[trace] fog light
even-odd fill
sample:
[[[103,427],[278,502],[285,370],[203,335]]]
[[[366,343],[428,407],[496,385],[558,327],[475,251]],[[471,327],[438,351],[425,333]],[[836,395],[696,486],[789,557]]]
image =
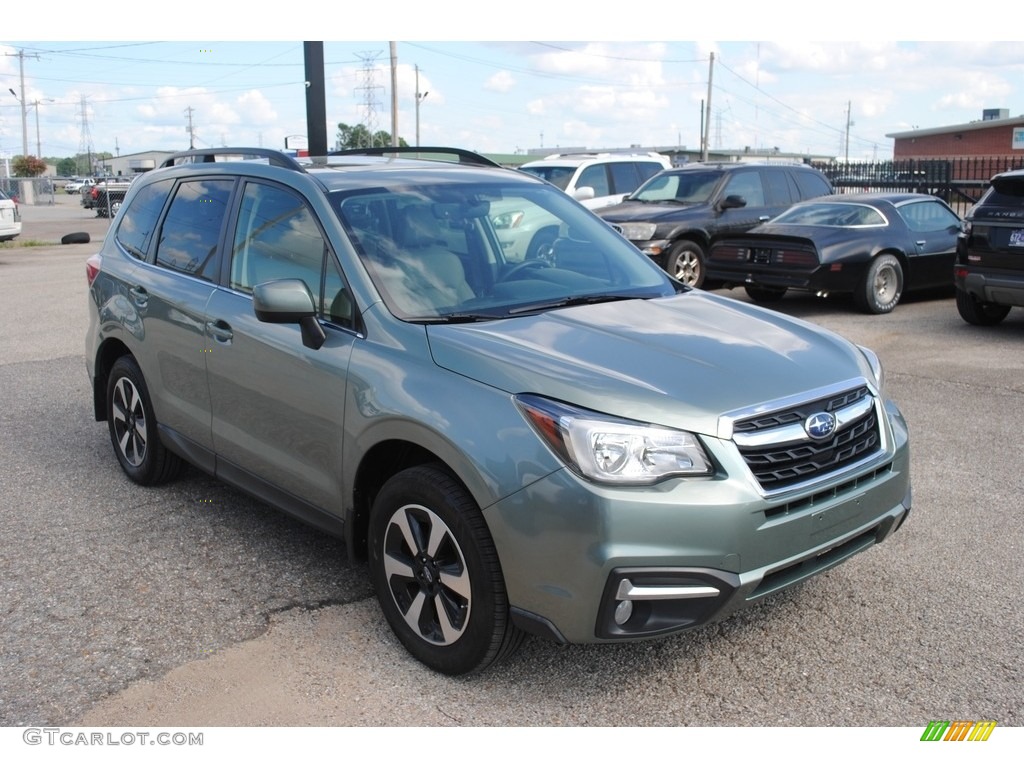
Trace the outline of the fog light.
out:
[[[625,624],[631,617],[633,613],[633,602],[629,600],[625,600],[618,603],[615,609],[614,615],[614,619],[617,624],[621,626]]]

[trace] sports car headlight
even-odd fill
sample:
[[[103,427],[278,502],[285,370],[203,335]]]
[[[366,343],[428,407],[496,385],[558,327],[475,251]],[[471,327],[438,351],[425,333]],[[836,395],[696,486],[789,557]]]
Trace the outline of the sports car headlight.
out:
[[[625,222],[619,224],[623,236],[632,241],[638,241],[649,240],[653,238],[656,230],[656,224],[645,222]]]
[[[585,410],[535,395],[520,395],[515,398],[515,402],[535,430],[561,459],[573,470],[584,477],[597,482],[620,485],[649,485],[674,476],[706,476],[712,473],[713,467],[697,438],[688,432],[631,421]]]

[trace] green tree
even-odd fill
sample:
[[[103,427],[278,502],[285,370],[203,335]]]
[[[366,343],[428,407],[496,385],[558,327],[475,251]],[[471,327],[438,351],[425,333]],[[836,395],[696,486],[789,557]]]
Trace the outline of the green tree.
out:
[[[337,146],[341,149],[353,149],[357,148],[393,146],[390,132],[381,130],[371,134],[364,124],[351,126],[344,123],[338,123]],[[407,141],[400,137],[398,146],[403,147],[410,146]]]
[[[24,177],[33,177],[40,176],[45,173],[47,169],[46,161],[31,155],[26,156],[22,155],[15,158],[12,163],[12,170],[15,176]]]
[[[77,172],[77,166],[75,158],[64,158],[58,160],[55,165],[57,176],[66,177],[74,176]]]

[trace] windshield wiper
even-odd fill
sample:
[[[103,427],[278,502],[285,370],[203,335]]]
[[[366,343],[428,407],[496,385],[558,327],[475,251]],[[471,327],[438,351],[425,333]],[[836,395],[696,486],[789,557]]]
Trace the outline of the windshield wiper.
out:
[[[429,324],[449,324],[470,323],[484,321],[503,319],[508,316],[503,313],[485,313],[463,312],[455,312],[453,313],[436,316],[424,316],[405,318],[408,322],[413,322]]]
[[[586,305],[643,298],[634,294],[593,294],[588,295],[564,297],[559,299],[516,307],[509,310],[508,315],[515,315],[574,306]]]

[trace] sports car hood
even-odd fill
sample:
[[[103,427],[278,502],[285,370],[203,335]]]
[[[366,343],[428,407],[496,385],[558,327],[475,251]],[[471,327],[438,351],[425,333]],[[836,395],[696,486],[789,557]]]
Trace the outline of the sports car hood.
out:
[[[860,377],[871,380],[871,370],[864,356],[851,343],[816,326],[710,293],[694,291],[668,298],[625,301],[557,310],[526,317],[467,325],[427,327],[431,351],[437,365],[510,393],[536,393],[608,414],[715,435],[720,414]]]
[[[625,200],[618,204],[600,209],[599,216],[609,222],[624,222],[639,221],[648,222],[673,221],[688,215],[692,211],[706,212],[709,207],[707,203],[700,203],[687,205],[676,203],[647,203]]]

